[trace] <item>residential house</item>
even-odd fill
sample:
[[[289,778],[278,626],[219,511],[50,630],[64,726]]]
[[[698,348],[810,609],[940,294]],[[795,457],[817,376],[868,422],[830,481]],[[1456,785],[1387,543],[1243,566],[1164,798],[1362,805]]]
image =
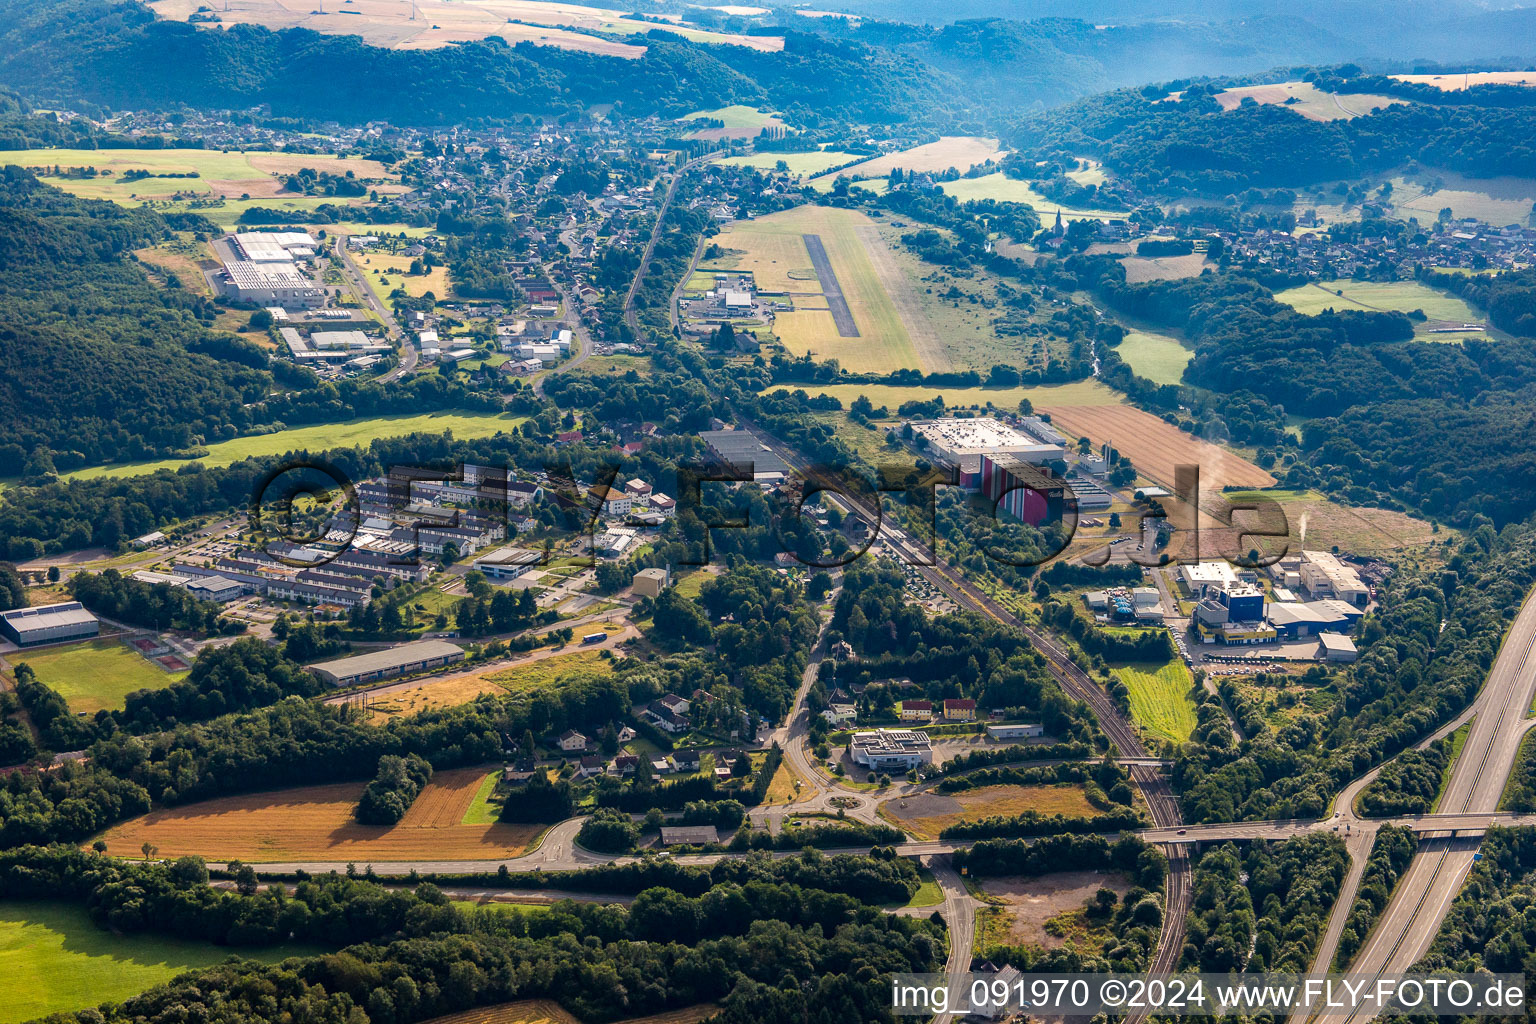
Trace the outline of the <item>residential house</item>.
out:
[[[972,699],[944,699],[943,704],[943,718],[947,721],[974,721],[976,717],[976,701]]]
[[[901,708],[899,717],[901,721],[930,721],[933,715],[933,705],[931,701],[924,699],[908,699],[901,702]]]
[[[569,730],[558,737],[558,745],[562,751],[573,752],[585,750],[588,742],[587,736],[573,730]]]

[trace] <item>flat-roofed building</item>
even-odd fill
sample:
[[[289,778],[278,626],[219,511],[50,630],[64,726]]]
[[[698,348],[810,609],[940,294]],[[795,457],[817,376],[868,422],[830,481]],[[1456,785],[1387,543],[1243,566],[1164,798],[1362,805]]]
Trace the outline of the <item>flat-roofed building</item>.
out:
[[[1301,583],[1313,599],[1337,599],[1359,608],[1365,607],[1369,600],[1369,588],[1364,584],[1356,570],[1345,564],[1330,552],[1303,550],[1300,555],[1299,572]]]
[[[1337,662],[1346,663],[1355,661],[1358,655],[1356,646],[1352,639],[1341,634],[1325,632],[1319,634],[1320,648],[1323,660],[1331,662]]]
[[[788,465],[759,441],[756,436],[746,430],[711,430],[700,432],[698,436],[705,442],[712,456],[719,462],[743,472],[750,470],[754,479],[759,481],[781,479],[789,473]]]
[[[660,827],[660,841],[663,846],[686,845],[702,845],[718,843],[719,839],[717,827],[713,825],[665,826]]]
[[[1045,731],[1042,724],[1002,724],[986,726],[986,731],[988,738],[997,741],[1001,741],[1042,737]]]
[[[666,588],[671,582],[670,570],[663,567],[653,567],[640,570],[632,577],[632,590],[638,596],[645,596],[653,599],[658,598],[662,590]]]
[[[1231,565],[1223,561],[1207,561],[1179,566],[1178,572],[1180,580],[1191,594],[1199,595],[1208,587],[1225,590],[1238,584],[1238,577]]]
[[[310,670],[323,680],[338,687],[343,687],[401,676],[444,666],[465,659],[464,651],[456,645],[439,640],[423,640],[400,645],[392,648],[320,663],[310,666]]]
[[[489,553],[476,559],[472,566],[488,577],[499,579],[515,579],[540,565],[544,558],[543,552],[517,548],[504,548]]]
[[[186,590],[196,598],[219,603],[227,603],[251,592],[249,586],[241,581],[218,575],[195,578],[186,584]]]
[[[224,265],[224,271],[218,281],[220,293],[229,297],[263,306],[274,306],[286,309],[315,309],[325,304],[325,292],[318,287],[291,262],[258,263],[247,260],[232,260]]]
[[[907,770],[931,761],[932,755],[931,743],[927,734],[917,730],[891,729],[854,732],[849,742],[849,754],[855,764],[875,770]]]
[[[100,622],[78,602],[64,602],[55,604],[10,610],[0,614],[0,634],[20,647],[26,647],[59,642],[100,635]]]
[[[929,452],[949,465],[958,465],[966,456],[1013,455],[1028,463],[1039,465],[1065,458],[1065,444],[1044,442],[990,417],[978,417],[910,421],[910,426],[914,435],[923,439]]]
[[[1067,492],[1063,481],[1054,477],[1025,458],[1015,454],[981,455],[981,491],[987,497],[997,502],[997,512],[1010,514],[1022,522],[1034,525],[1059,521],[1067,509]]]

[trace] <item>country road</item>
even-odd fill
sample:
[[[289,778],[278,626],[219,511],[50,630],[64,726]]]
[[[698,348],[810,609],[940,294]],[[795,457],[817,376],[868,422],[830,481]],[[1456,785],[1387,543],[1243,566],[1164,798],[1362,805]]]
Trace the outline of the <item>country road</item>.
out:
[[[390,382],[414,371],[418,363],[419,355],[416,347],[407,337],[387,305],[380,300],[369,285],[362,270],[351,257],[348,247],[349,235],[341,233],[334,235],[333,250],[336,260],[356,297],[378,316],[386,327],[387,337],[398,342],[400,349],[400,360],[396,367],[377,378],[379,382]]]
[[[635,337],[639,337],[638,316],[633,305],[639,288],[647,272],[678,184],[688,171],[711,158],[715,154],[707,154],[688,161],[677,168],[670,181],[664,198],[658,209],[652,231],[626,296],[624,307],[624,317]]]

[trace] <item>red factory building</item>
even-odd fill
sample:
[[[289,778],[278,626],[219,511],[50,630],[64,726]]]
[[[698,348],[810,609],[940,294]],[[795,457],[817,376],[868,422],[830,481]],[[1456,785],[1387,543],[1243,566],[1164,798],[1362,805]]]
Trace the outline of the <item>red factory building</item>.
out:
[[[1021,521],[1033,525],[1059,521],[1068,510],[1069,494],[1064,482],[1047,471],[1028,462],[1015,454],[982,454],[980,468],[980,491],[989,498],[998,502],[998,511],[1010,514]]]

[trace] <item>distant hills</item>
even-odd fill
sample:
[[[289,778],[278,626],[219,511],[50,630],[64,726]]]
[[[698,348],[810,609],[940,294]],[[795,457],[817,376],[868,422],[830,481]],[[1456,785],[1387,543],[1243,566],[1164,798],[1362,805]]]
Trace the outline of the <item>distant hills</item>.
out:
[[[1489,9],[1465,1],[1327,0],[1280,9],[1251,0],[1153,0],[1145,6],[1124,1],[1042,0],[1027,7],[1034,20],[955,17],[1018,12],[1020,5],[1002,0],[847,0],[866,20],[806,18],[786,9],[730,28],[783,26],[783,52],[694,43],[666,31],[645,34],[645,57],[631,60],[496,39],[423,51],[376,49],[353,37],[244,26],[212,31],[161,19],[135,0],[0,0],[0,81],[39,105],[94,103],[111,107],[237,109],[266,105],[276,114],[353,122],[378,119],[404,124],[440,124],[523,116],[558,116],[597,103],[613,103],[623,113],[672,115],[739,102],[809,115],[801,123],[829,117],[867,123],[974,129],[1007,123],[1023,111],[1046,108],[1117,88],[1196,77],[1258,74],[1272,68],[1366,62],[1372,70],[1411,70],[1422,64],[1522,67],[1536,62],[1536,8]],[[919,19],[935,13],[933,25],[870,20],[880,16]]]

